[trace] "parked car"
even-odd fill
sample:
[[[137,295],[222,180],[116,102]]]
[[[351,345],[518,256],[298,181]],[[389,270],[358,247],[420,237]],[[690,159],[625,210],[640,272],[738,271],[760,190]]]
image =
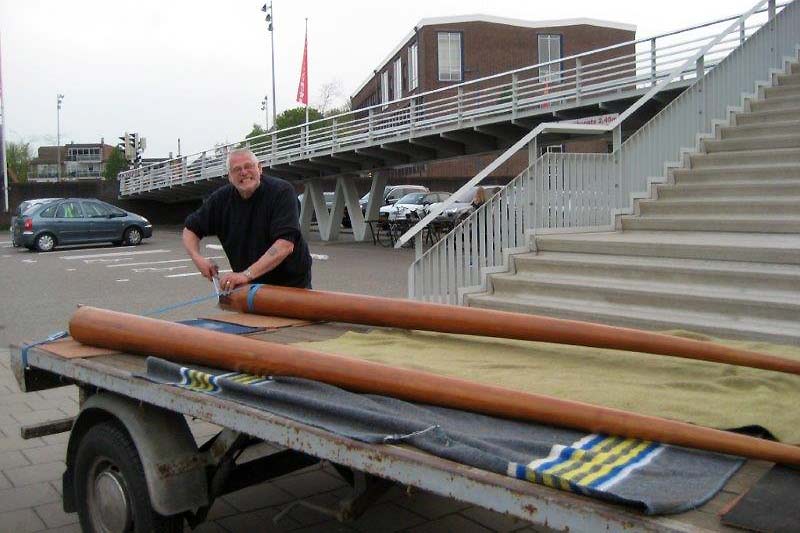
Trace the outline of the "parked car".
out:
[[[435,203],[442,202],[450,197],[451,193],[445,192],[415,192],[406,195],[398,200],[394,205],[383,206],[380,210],[380,219],[397,220],[419,218],[423,218],[427,212],[428,207]]]
[[[106,242],[117,244],[138,245],[145,238],[152,237],[152,224],[145,218],[96,199],[68,198],[40,204],[29,208],[23,213],[15,217],[13,225],[13,238],[29,249],[45,252],[61,245]]]
[[[392,205],[396,203],[401,198],[410,193],[419,192],[430,192],[427,187],[419,185],[385,185],[381,206]],[[366,209],[369,202],[370,193],[366,193],[359,201],[363,215],[366,215]]]
[[[472,204],[476,191],[479,187],[473,187],[455,196],[454,202],[441,213],[436,219],[438,221],[444,221],[456,223],[467,217],[472,212],[473,208]],[[482,186],[485,191],[485,196],[487,200],[493,196],[503,188],[502,186]],[[428,209],[434,209],[436,205],[431,205]]]
[[[27,211],[38,205],[42,205],[56,200],[60,200],[62,198],[42,198],[38,199],[31,199],[21,202],[18,206],[12,217],[12,225],[10,228],[10,232],[12,236],[12,247],[18,247],[23,245],[21,241],[14,230],[14,223],[13,225],[14,218],[22,215]]]

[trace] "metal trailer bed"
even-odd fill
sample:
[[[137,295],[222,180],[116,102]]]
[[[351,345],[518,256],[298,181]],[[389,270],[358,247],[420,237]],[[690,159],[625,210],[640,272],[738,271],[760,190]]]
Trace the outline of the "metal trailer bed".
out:
[[[28,369],[22,369],[20,347],[12,347],[11,360],[13,370],[22,390],[27,392],[74,384],[79,385],[82,414],[93,396],[111,396],[129,403],[141,412],[142,406],[152,406],[221,426],[227,435],[219,440],[228,446],[245,435],[289,449],[255,462],[245,469],[249,474],[213,480],[209,473],[208,487],[217,486],[214,497],[303,468],[318,460],[331,461],[351,484],[353,493],[341,502],[336,514],[340,521],[355,517],[388,485],[384,480],[415,487],[520,518],[544,530],[573,531],[659,531],[672,532],[705,531],[739,531],[720,524],[718,513],[747,489],[773,464],[749,460],[715,497],[701,508],[678,515],[658,517],[647,516],[635,510],[485,471],[436,457],[407,445],[380,445],[366,444],[225,399],[177,387],[158,384],[133,376],[145,370],[145,357],[122,353],[85,358],[67,359],[49,352],[46,344],[29,348],[27,356]],[[170,464],[163,451],[164,427],[153,432],[146,421],[144,425],[126,424],[134,440],[146,438],[136,433],[158,434],[155,449],[137,445],[146,472],[149,461],[158,461],[159,480],[148,479],[152,504],[159,512],[182,509],[180,499],[202,487],[180,487],[181,479],[186,479],[186,457],[177,458]],[[319,323],[271,330],[254,336],[260,339],[283,343],[328,339],[358,328],[348,325]],[[217,446],[216,453],[190,462],[206,462],[204,472],[221,472],[222,458],[231,456]],[[70,430],[70,423],[57,428],[41,429],[36,435]],[[65,508],[70,508],[68,491],[64,488]],[[203,513],[194,517],[195,526],[205,518]],[[73,427],[70,450],[77,433]],[[192,515],[183,515],[192,526]]]

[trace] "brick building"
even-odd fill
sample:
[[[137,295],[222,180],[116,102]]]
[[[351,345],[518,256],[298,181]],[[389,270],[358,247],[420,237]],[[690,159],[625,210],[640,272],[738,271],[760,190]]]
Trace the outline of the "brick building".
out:
[[[61,181],[93,180],[102,179],[106,162],[115,147],[105,144],[102,138],[100,143],[72,143],[61,146],[42,146],[38,148],[37,157],[33,158],[30,163],[29,181],[36,182],[53,182],[58,180],[59,151],[60,153]]]
[[[562,70],[574,68],[576,63],[570,56],[634,40],[636,27],[628,24],[588,19],[575,19],[539,22],[480,15],[459,16],[422,19],[400,42],[357,89],[350,99],[353,110],[381,104],[381,109],[393,107],[392,101],[439,89],[446,89],[425,96],[425,102],[453,96],[456,90],[448,91],[447,87],[539,63],[554,62],[538,68],[539,80],[549,80],[557,85]],[[411,181],[415,178],[426,178],[460,180],[471,177],[492,160],[490,156],[466,156],[449,160],[431,162],[401,171],[386,171],[392,177],[402,175],[404,181]],[[561,151],[607,151],[606,141],[593,140],[568,143],[548,148]],[[518,155],[495,174],[499,181],[515,176],[526,166],[528,160],[523,153]],[[620,47],[592,56],[595,61],[634,53],[632,45]],[[510,76],[497,78],[471,86],[471,90],[510,81]]]

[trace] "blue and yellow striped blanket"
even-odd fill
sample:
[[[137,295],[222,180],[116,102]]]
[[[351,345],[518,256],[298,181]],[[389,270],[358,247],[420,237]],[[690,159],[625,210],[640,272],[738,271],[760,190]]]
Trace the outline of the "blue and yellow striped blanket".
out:
[[[158,358],[148,358],[145,378],[207,394],[217,395],[364,442],[377,443],[405,442],[434,455],[482,469],[596,498],[637,507],[650,514],[678,513],[699,506],[713,496],[743,462],[737,458],[644,441],[604,435],[587,435],[573,430],[496,418],[445,408],[416,404],[382,396],[352,393],[326,384],[297,378],[264,377],[206,369],[188,368]]]

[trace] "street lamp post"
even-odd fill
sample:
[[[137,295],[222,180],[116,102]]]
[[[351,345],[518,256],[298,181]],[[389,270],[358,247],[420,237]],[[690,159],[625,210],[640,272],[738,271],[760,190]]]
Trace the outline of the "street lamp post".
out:
[[[62,94],[57,94],[57,179],[60,183],[61,179],[61,169],[60,146],[60,112],[64,95]]]
[[[270,34],[271,46],[272,91],[273,126],[276,126],[276,118],[277,114],[276,109],[275,71],[274,37],[274,33],[273,28],[274,20],[272,2],[270,1],[269,5],[265,4],[262,8],[262,11],[267,13],[265,19],[268,25],[267,28]]]
[[[268,96],[264,95],[266,96],[262,99],[261,106],[261,110],[265,112],[265,131],[269,131],[269,121],[268,100]]]

